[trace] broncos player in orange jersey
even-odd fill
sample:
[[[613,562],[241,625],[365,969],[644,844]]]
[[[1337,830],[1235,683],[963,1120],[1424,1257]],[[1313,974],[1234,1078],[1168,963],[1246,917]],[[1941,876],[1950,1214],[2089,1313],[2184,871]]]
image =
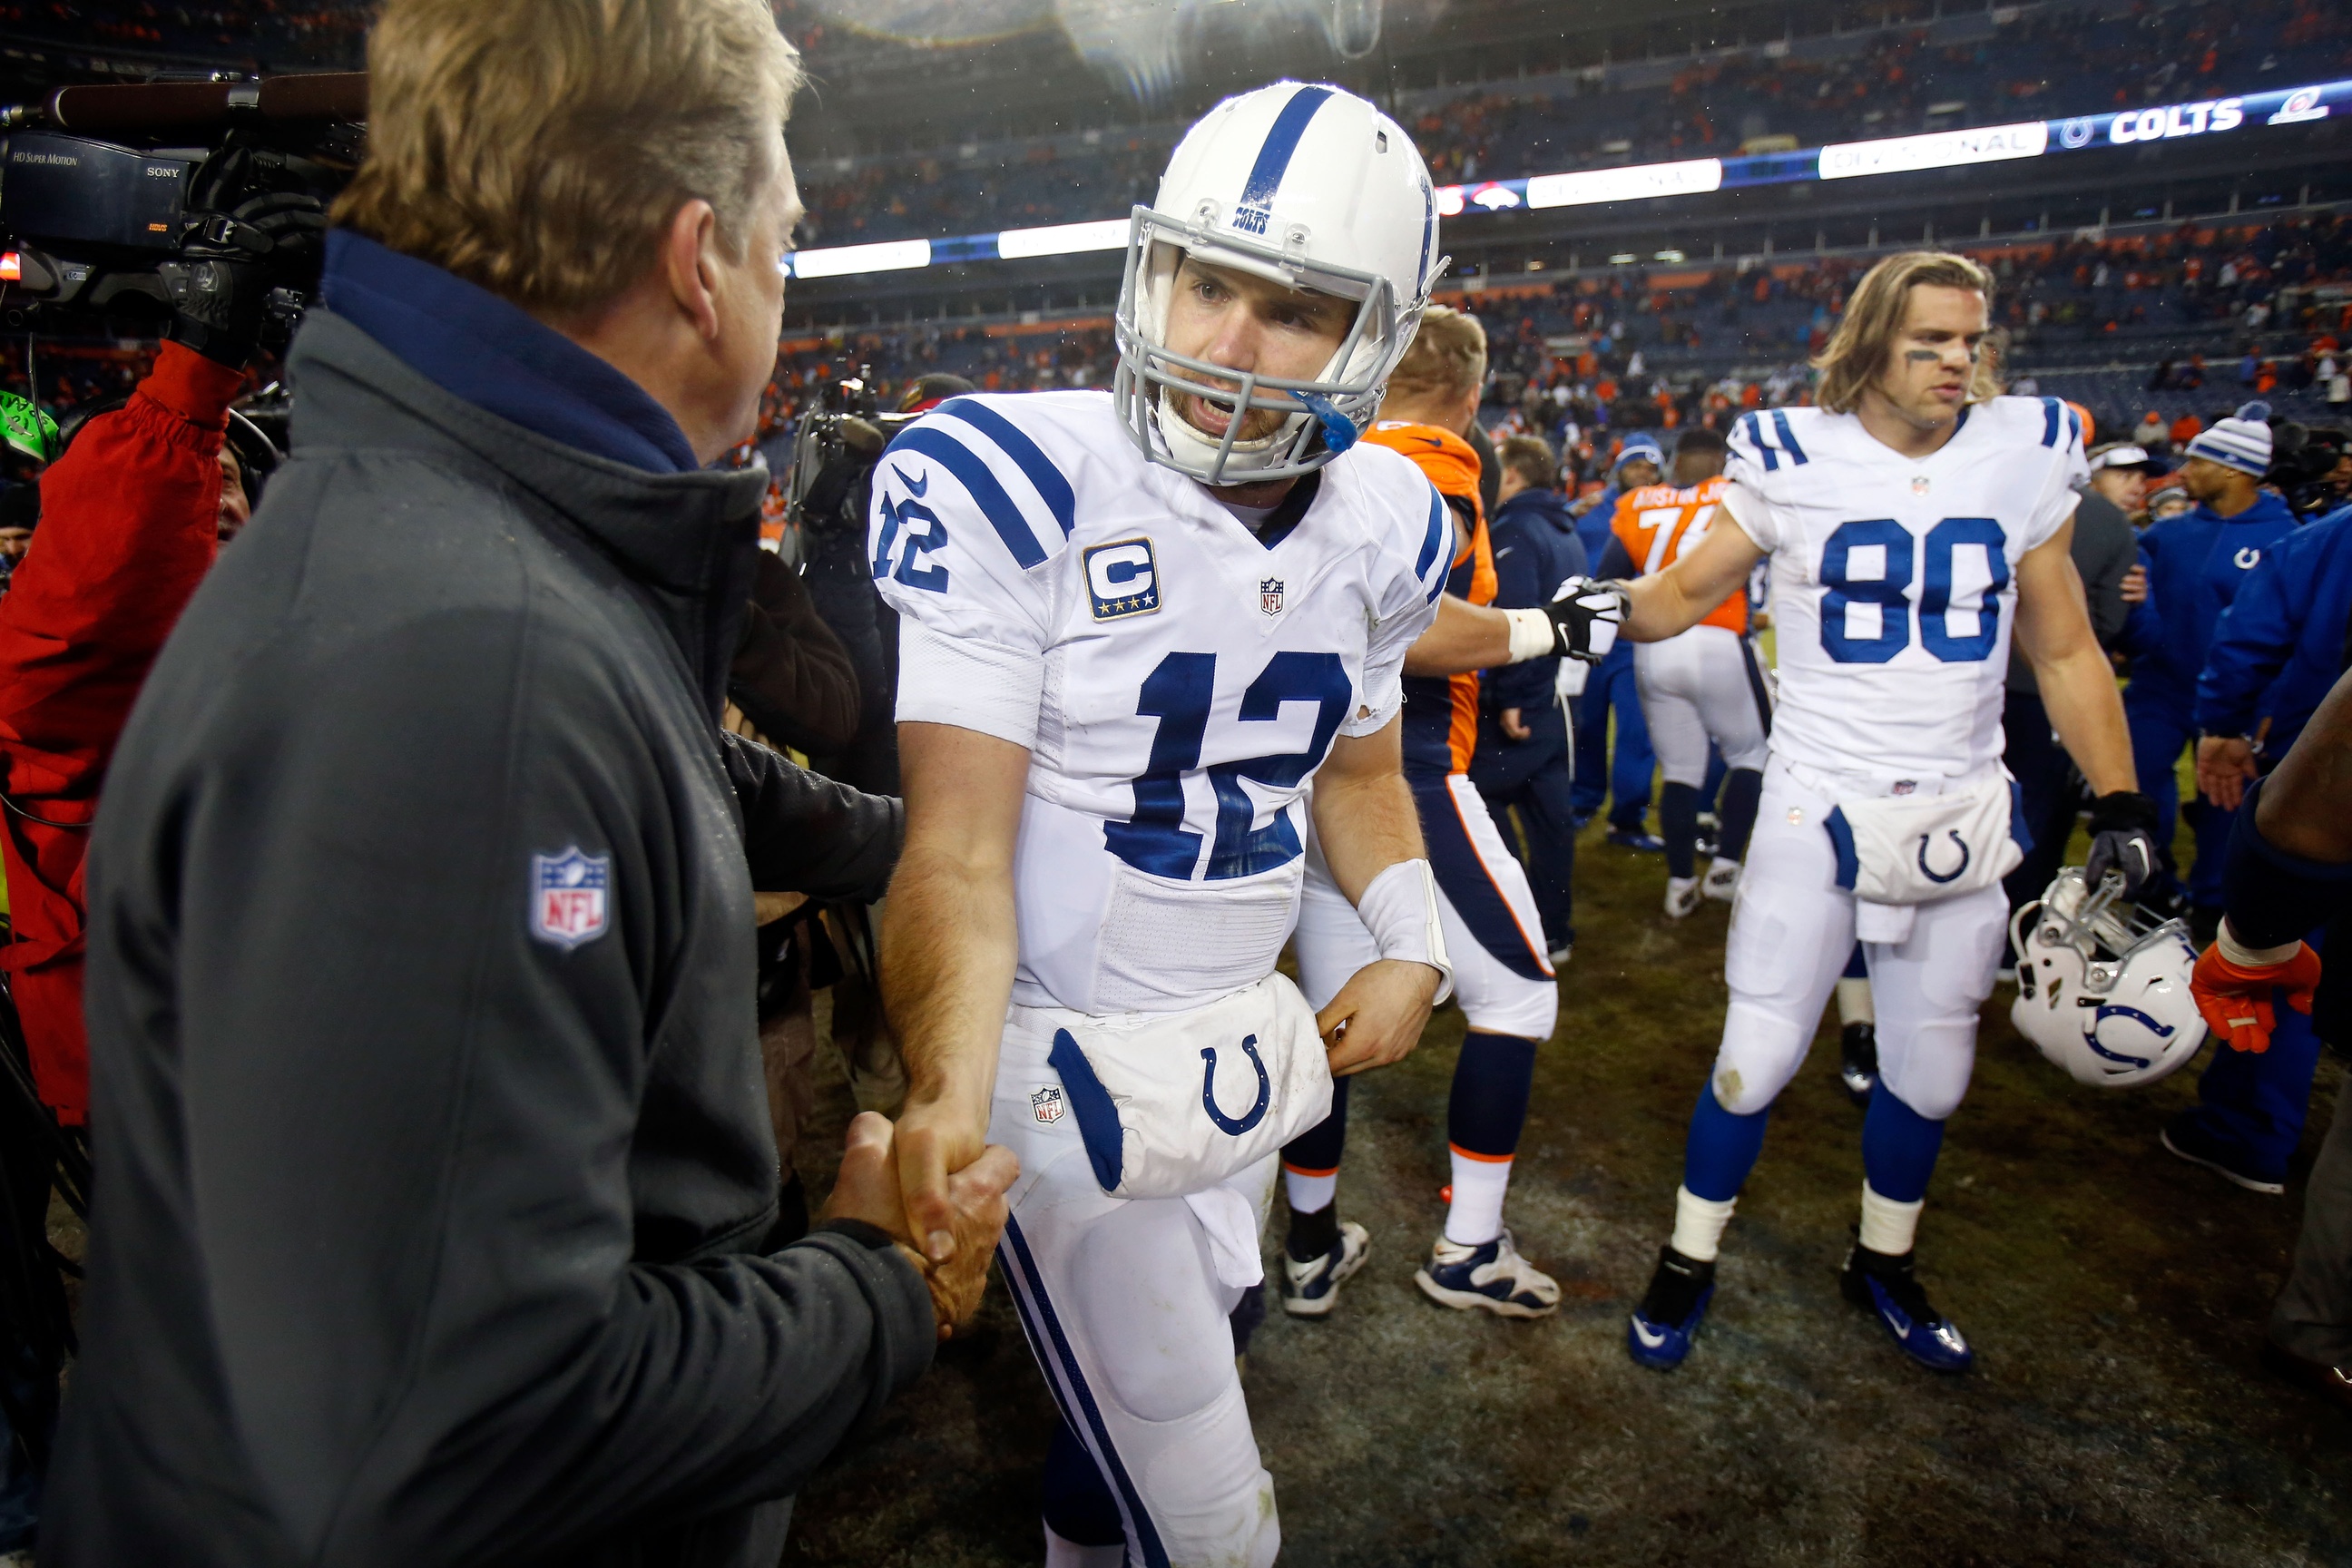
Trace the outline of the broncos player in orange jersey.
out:
[[[1659,813],[1669,873],[1664,908],[1670,919],[1687,917],[1705,897],[1731,900],[1755,817],[1770,727],[1770,693],[1751,642],[1748,588],[1744,583],[1695,626],[1675,637],[1634,647],[1636,679],[1647,726],[1664,773]],[[1685,430],[1676,445],[1672,482],[1628,491],[1618,500],[1599,576],[1626,580],[1663,570],[1695,549],[1718,514],[1727,452],[1725,438],[1709,429]],[[1722,793],[1722,831],[1713,860],[1702,883],[1695,863],[1699,794],[1707,772],[1710,742],[1721,752],[1727,772]]]
[[[1519,1256],[1502,1221],[1503,1201],[1526,1113],[1536,1051],[1555,1028],[1558,996],[1542,924],[1522,865],[1509,851],[1468,773],[1478,725],[1480,669],[1553,651],[1541,610],[1494,611],[1496,577],[1479,494],[1480,460],[1463,435],[1475,419],[1485,383],[1486,337],[1475,318],[1432,306],[1393,376],[1377,424],[1364,437],[1412,457],[1454,513],[1455,552],[1438,622],[1407,653],[1403,719],[1404,773],[1415,799],[1439,894],[1439,913],[1468,1027],[1454,1079],[1448,1121],[1453,1195],[1443,1230],[1415,1281],[1442,1304],[1521,1318],[1549,1315],[1560,1300],[1557,1283]],[[1339,1078],[1330,1118],[1283,1151],[1291,1226],[1286,1251],[1285,1309],[1298,1316],[1329,1312],[1339,1283],[1361,1265],[1370,1238],[1361,1225],[1338,1221],[1334,1195],[1344,1138],[1347,1078]],[[1301,988],[1318,1011],[1373,950],[1370,932],[1329,879],[1312,846],[1296,940]]]

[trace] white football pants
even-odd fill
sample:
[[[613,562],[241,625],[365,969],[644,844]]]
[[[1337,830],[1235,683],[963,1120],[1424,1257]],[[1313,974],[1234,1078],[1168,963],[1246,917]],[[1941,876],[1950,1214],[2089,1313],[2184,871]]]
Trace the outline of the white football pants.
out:
[[[1801,1066],[1855,940],[1855,898],[1836,884],[1836,854],[1822,824],[1833,802],[1796,781],[1777,758],[1765,770],[1759,816],[1730,920],[1725,971],[1731,995],[1712,1080],[1717,1103],[1734,1114],[1750,1114],[1767,1108]],[[1943,1121],[1959,1105],[1972,1069],[1979,1010],[1991,990],[2009,915],[2005,894],[1999,884],[1916,907],[1910,935],[1900,943],[1864,942],[1874,1008],[1881,1081],[1920,1117]]]
[[[1559,994],[1547,956],[1542,926],[1523,867],[1507,847],[1484,799],[1466,776],[1456,774],[1413,784],[1426,848],[1438,887],[1439,914],[1459,1004],[1471,1029],[1546,1042],[1557,1023]],[[1294,943],[1301,993],[1319,1013],[1353,974],[1381,956],[1372,937],[1336,883],[1311,830],[1307,839],[1307,867]]]
[[[1721,751],[1727,768],[1761,770],[1767,754],[1769,700],[1763,676],[1746,638],[1726,627],[1701,625],[1663,641],[1634,645],[1634,668],[1643,711],[1665,783],[1702,787],[1707,773],[1710,740]]]
[[[1009,1029],[1001,1051],[988,1140],[1011,1147],[1022,1163],[998,1258],[1033,1351],[1065,1420],[1093,1458],[1121,1510],[1129,1562],[1181,1568],[1267,1568],[1281,1543],[1271,1477],[1261,1463],[1235,1363],[1229,1318],[1243,1290],[1220,1279],[1216,1252],[1244,1247],[1253,1263],[1271,1197],[1277,1157],[1270,1154],[1232,1176],[1211,1196],[1232,1213],[1213,1239],[1192,1199],[1113,1199],[1099,1188],[1066,1098],[1034,1098],[1061,1080],[1047,1062],[1048,1041]]]

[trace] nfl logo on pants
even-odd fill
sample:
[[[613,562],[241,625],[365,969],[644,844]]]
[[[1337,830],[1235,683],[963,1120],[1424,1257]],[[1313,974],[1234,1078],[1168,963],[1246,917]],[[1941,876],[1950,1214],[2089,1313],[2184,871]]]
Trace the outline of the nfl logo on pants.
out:
[[[603,934],[609,921],[610,855],[586,855],[575,846],[556,856],[532,856],[531,934],[539,940],[572,950]]]

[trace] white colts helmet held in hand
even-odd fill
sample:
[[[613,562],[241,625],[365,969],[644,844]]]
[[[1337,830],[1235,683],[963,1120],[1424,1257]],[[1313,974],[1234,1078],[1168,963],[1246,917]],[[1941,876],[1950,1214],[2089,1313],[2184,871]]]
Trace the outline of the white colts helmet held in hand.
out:
[[[1122,421],[1147,457],[1210,485],[1255,483],[1303,476],[1348,448],[1374,418],[1389,376],[1410,344],[1445,260],[1439,256],[1434,195],[1424,162],[1403,129],[1369,102],[1335,87],[1284,81],[1226,100],[1194,124],[1174,151],[1153,206],[1134,208],[1116,326],[1118,362],[1113,394]],[[1206,264],[1340,298],[1357,306],[1351,330],[1318,377],[1290,381],[1246,374],[1169,351],[1164,337],[1178,267],[1188,253]],[[1272,434],[1244,441],[1239,412],[1221,440],[1193,428],[1170,408],[1171,390],[1225,404],[1288,414]]]
[[[2207,1031],[2189,986],[2196,952],[2181,920],[2160,920],[2121,896],[2119,879],[2091,892],[2080,868],[2063,869],[2039,901],[2022,906],[2011,919],[2011,940],[2018,955],[2019,993],[2011,1011],[2013,1024],[2041,1052],[2080,1082],[2106,1087],[2133,1087],[2163,1079],[2196,1056]]]

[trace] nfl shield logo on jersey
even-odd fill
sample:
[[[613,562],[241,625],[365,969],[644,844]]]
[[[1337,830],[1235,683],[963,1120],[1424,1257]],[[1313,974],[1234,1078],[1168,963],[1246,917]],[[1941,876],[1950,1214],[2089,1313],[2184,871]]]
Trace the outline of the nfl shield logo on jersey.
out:
[[[1058,1122],[1065,1113],[1065,1101],[1060,1088],[1049,1086],[1035,1091],[1031,1098],[1034,1117],[1039,1123],[1049,1125]]]
[[[1280,615],[1284,609],[1285,587],[1284,581],[1276,577],[1261,580],[1259,606],[1263,614],[1270,616]]]
[[[609,922],[610,855],[586,855],[575,846],[556,856],[532,856],[532,903],[530,926],[534,938],[572,950],[604,933]]]

